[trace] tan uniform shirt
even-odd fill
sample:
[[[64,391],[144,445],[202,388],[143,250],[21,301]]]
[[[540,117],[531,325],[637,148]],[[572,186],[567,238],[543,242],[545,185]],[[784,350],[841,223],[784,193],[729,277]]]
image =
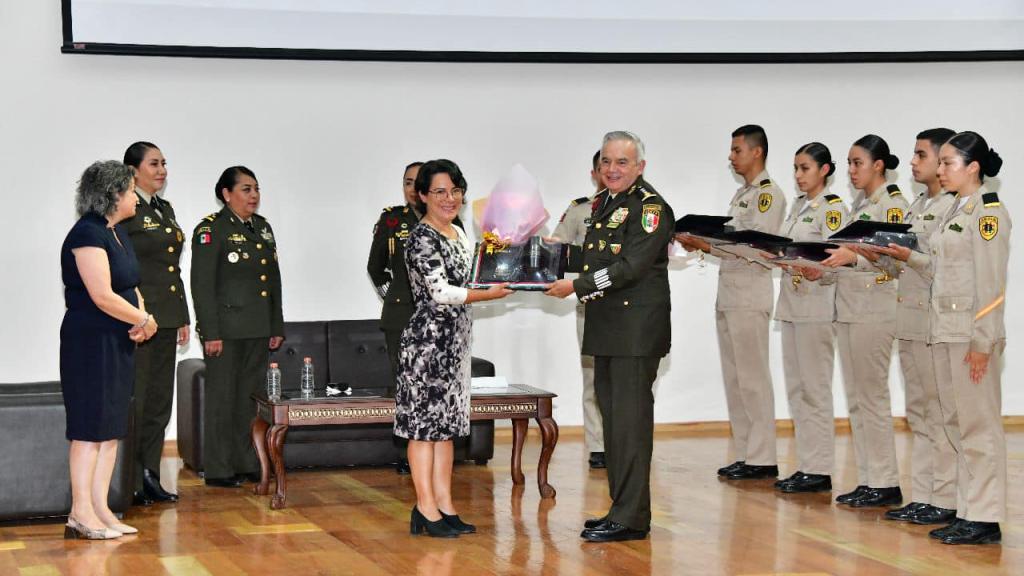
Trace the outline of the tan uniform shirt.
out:
[[[873,270],[867,265],[868,271],[843,271],[838,274],[836,302],[836,321],[850,323],[870,323],[892,321],[897,315],[897,285],[889,275]],[[868,220],[881,222],[902,223],[908,206],[899,189],[895,184],[880,186],[869,195],[859,192],[856,197],[850,212],[850,222],[858,220]]]
[[[1005,341],[1004,315],[1003,310],[1008,262],[1009,240],[1012,224],[1008,214],[995,193],[989,193],[983,185],[962,204],[956,201],[930,238],[929,254],[913,253],[908,264],[925,278],[932,278],[929,343],[970,343],[970,351],[990,353]]]
[[[901,265],[899,269],[897,328],[897,339],[926,342],[928,338],[929,326],[929,316],[930,282],[909,266]],[[955,193],[939,193],[935,198],[929,198],[927,192],[923,192],[914,201],[905,215],[904,222],[912,224],[911,232],[917,234],[918,244],[918,251],[929,254],[930,236],[941,223],[955,201]]]
[[[793,322],[833,322],[835,314],[835,301],[836,285],[824,278],[818,281],[809,281],[784,270],[775,315],[777,320]],[[780,235],[788,237],[798,242],[824,242],[831,235],[848,223],[848,212],[840,197],[832,194],[824,194],[810,201],[804,195],[797,197],[788,217],[781,228]]]
[[[773,286],[771,270],[760,264],[729,256],[713,249],[711,253],[721,258],[716,306],[717,311],[737,310],[760,311],[771,313],[773,301]],[[754,230],[777,235],[785,215],[786,200],[780,189],[770,179],[766,171],[762,171],[752,182],[738,189],[731,201],[728,213],[733,219],[727,223],[737,230]]]

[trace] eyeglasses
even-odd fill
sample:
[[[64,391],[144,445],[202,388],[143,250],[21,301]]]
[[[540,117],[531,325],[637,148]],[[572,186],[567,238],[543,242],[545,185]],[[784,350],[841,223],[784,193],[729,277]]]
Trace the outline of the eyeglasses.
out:
[[[461,188],[454,188],[450,190],[441,188],[437,189],[431,190],[428,191],[431,196],[436,198],[447,197],[454,199],[459,199],[463,198],[465,194],[465,190]]]

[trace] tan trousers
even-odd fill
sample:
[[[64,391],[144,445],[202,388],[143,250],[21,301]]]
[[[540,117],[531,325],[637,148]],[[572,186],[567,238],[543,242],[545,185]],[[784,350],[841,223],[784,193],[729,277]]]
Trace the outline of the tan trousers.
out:
[[[988,368],[980,383],[974,384],[970,379],[969,366],[963,361],[970,347],[967,343],[932,344],[936,380],[939,384],[939,399],[947,434],[957,453],[957,516],[970,521],[1005,522],[1007,517],[1007,455],[1001,408],[1001,380],[1000,369],[1002,350],[1001,345],[990,355]]]
[[[796,323],[781,321],[781,329],[784,369],[790,412],[794,423],[797,452],[797,469],[807,474],[831,475],[834,467],[834,411],[832,387],[834,364],[835,330],[833,322]]]
[[[736,459],[751,465],[777,465],[777,460],[774,403],[774,394],[768,358],[769,313],[754,311],[729,311],[716,311],[717,328],[724,384]]]
[[[888,380],[893,341],[895,337],[895,319],[889,322],[879,323],[836,323],[841,363],[858,475],[858,484],[876,488],[899,487],[899,479]]]
[[[954,509],[956,505],[956,454],[953,444],[947,437],[939,404],[939,396],[931,347],[922,341],[898,340],[899,352],[905,387],[905,408],[908,425],[911,429],[913,438],[911,468],[912,501],[920,502],[947,509]],[[951,411],[952,425],[956,426],[955,411]]]
[[[594,356],[580,355],[583,380],[582,395],[582,401],[585,435],[585,446],[589,452],[604,452],[604,443],[601,412],[597,400],[594,387]],[[582,347],[585,319],[584,306],[576,306],[576,324],[579,347]]]

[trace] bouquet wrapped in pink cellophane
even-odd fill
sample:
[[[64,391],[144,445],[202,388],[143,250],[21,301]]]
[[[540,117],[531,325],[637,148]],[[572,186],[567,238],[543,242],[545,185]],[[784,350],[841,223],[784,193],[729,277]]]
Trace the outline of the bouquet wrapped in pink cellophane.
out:
[[[517,164],[496,184],[491,193],[478,223],[486,241],[488,244],[520,246],[540,230],[549,218],[549,214],[544,207],[537,180],[521,165]]]

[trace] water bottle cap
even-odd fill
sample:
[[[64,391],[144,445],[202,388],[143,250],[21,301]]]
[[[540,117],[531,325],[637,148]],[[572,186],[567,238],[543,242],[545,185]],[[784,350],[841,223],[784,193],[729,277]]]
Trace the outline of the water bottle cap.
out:
[[[270,363],[270,368],[278,368],[278,363],[274,362]]]
[[[312,358],[310,357],[304,357],[304,363],[310,363],[312,362]]]

